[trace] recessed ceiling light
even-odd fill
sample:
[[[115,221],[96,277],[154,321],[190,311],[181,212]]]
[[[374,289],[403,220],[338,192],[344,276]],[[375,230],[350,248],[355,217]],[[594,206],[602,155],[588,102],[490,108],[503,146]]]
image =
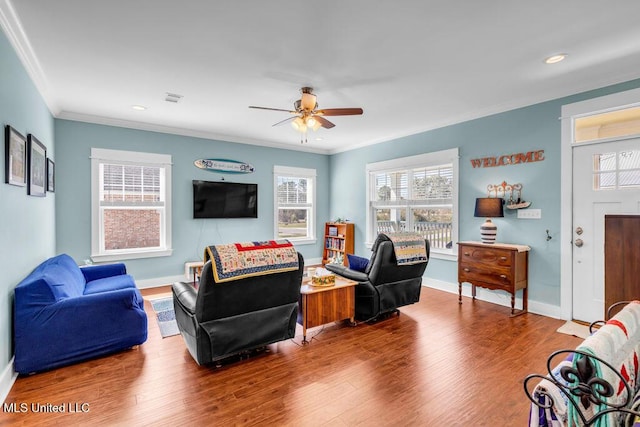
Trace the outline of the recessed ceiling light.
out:
[[[132,109],[139,111],[143,111],[146,110],[146,107],[141,105],[134,105],[133,104]]]
[[[546,58],[544,61],[547,64],[554,64],[560,62],[566,58],[567,56],[567,54],[562,53],[560,54],[556,54]]]

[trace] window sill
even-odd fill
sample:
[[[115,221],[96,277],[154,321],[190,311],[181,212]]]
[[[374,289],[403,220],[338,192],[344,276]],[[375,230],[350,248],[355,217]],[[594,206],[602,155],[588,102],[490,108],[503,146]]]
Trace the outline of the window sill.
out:
[[[318,239],[312,238],[307,238],[303,239],[300,239],[296,240],[290,239],[286,239],[295,246],[298,245],[311,245],[316,244],[317,240]]]
[[[172,249],[164,249],[162,250],[141,251],[133,252],[125,252],[102,254],[95,254],[90,257],[93,262],[110,262],[127,260],[132,259],[137,259],[168,256],[172,255]]]
[[[442,252],[432,248],[430,251],[430,259],[440,259],[450,261],[457,261],[458,257],[456,252],[452,251]],[[368,249],[372,249],[373,242],[366,242],[365,245]]]

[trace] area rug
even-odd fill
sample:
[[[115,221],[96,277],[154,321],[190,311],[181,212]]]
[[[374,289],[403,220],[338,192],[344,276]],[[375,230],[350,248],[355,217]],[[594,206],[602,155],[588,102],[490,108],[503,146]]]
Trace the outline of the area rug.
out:
[[[177,323],[175,319],[175,314],[173,304],[173,297],[167,297],[151,300],[150,302],[156,315],[157,320],[162,337],[165,338],[171,336],[178,335],[179,331]]]
[[[572,321],[568,321],[563,325],[557,329],[557,332],[565,334],[574,336],[585,339],[591,335],[589,331],[589,326],[583,325]]]

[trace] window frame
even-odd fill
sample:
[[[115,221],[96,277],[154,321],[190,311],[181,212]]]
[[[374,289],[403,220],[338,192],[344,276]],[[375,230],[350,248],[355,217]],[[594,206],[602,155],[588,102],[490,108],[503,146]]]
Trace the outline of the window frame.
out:
[[[91,148],[91,260],[95,262],[111,262],[131,259],[170,256],[172,252],[172,235],[171,231],[172,215],[171,211],[172,203],[171,197],[172,177],[172,155],[97,148]],[[105,163],[128,165],[158,167],[164,168],[164,213],[160,227],[160,247],[151,249],[147,248],[142,248],[114,250],[104,250],[103,245],[103,227],[100,202],[100,165]]]
[[[308,180],[307,187],[307,205],[311,198],[310,211],[307,220],[307,236],[296,238],[286,238],[291,242],[299,245],[314,244],[317,242],[316,231],[316,214],[317,174],[316,169],[295,167],[274,165],[273,170],[273,191],[274,203],[273,208],[274,220],[274,224],[273,234],[275,239],[281,239],[278,235],[279,223],[278,221],[280,205],[278,199],[278,177],[304,178]],[[311,190],[309,195],[309,187]]]
[[[366,240],[365,245],[370,248],[377,235],[374,217],[376,208],[372,203],[376,196],[375,182],[372,181],[372,176],[377,173],[407,171],[422,168],[430,168],[446,164],[452,164],[452,225],[451,236],[453,244],[451,249],[431,248],[431,257],[448,260],[457,260],[457,251],[455,244],[458,240],[459,230],[458,211],[459,199],[459,148],[444,150],[367,164],[366,169]],[[397,203],[407,209],[407,215],[414,206],[406,203]]]

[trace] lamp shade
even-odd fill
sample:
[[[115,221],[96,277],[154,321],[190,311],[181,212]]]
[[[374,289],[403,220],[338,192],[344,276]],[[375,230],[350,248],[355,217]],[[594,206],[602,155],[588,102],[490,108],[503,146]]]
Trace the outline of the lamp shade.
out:
[[[487,218],[485,223],[481,224],[481,240],[483,243],[490,244],[495,243],[497,235],[497,226],[488,218],[499,217],[503,217],[503,199],[495,197],[496,198],[477,198],[475,207],[474,216]]]
[[[477,198],[476,201],[474,215],[476,217],[492,218],[495,217],[503,217],[503,198],[492,197],[494,198]]]

